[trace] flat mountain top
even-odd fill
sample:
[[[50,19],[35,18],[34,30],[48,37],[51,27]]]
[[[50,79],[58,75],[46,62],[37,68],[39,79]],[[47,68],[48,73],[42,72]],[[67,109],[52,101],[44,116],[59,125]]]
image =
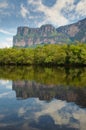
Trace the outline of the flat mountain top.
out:
[[[58,44],[66,43],[70,43],[76,41],[82,42],[86,42],[86,18],[84,19],[79,21],[75,23],[69,25],[58,27],[60,28],[55,28],[53,25],[49,24],[43,25],[39,28],[35,28],[23,27],[22,26],[17,28],[17,33],[13,38],[13,46],[22,47],[27,47],[32,45],[41,44],[47,43],[49,44],[53,44],[60,43]]]

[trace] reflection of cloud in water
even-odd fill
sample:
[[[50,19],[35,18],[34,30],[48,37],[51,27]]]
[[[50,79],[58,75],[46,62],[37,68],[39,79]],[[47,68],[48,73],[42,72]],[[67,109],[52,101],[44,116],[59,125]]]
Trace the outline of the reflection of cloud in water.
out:
[[[40,119],[38,118],[44,115],[48,115],[52,117],[52,118],[55,122],[55,124],[64,125],[70,125],[71,127],[78,128],[80,127],[80,130],[85,130],[86,128],[86,115],[85,117],[86,113],[86,109],[82,109],[78,107],[78,106],[73,103],[67,103],[63,101],[57,100],[53,100],[53,101],[49,103],[50,104],[45,103],[42,110],[41,111],[36,113],[35,115],[38,120]]]
[[[27,106],[22,106],[18,111],[18,115],[22,117],[23,115],[25,120],[26,119],[25,125],[26,124],[30,125],[31,123],[29,122],[31,118],[32,123],[33,121],[37,124],[41,123],[42,118],[47,119],[45,118],[49,119],[51,118],[54,123],[53,125],[66,126],[70,126],[68,127],[79,129],[80,127],[80,130],[85,130],[86,126],[86,109],[79,108],[78,106],[73,103],[68,103],[64,101],[56,100],[52,100],[52,101],[48,103],[43,101],[41,101],[37,99],[36,100],[34,99],[31,106],[25,107]],[[31,111],[31,115],[30,113]]]
[[[86,129],[86,109],[81,108],[74,103],[68,103],[65,101],[64,101],[53,99],[51,102],[41,101],[37,98],[31,98],[24,100],[16,100],[9,98],[4,100],[7,101],[2,103],[4,104],[1,106],[0,107],[0,128],[4,128],[8,126],[9,128],[9,126],[16,129],[13,130],[20,130],[21,127],[21,130],[29,130],[27,129],[34,130],[47,130],[47,127],[51,130],[52,128],[55,130],[60,127],[62,127],[61,129],[63,130],[63,129],[65,125],[65,129],[64,130],[71,130],[77,129],[84,130]],[[44,126],[42,125],[45,125],[45,129],[41,128]],[[4,110],[4,106],[7,106],[7,108],[5,109]],[[48,125],[49,122],[49,127],[46,125]],[[69,129],[68,128],[66,129],[66,127],[69,127]],[[7,105],[6,104],[7,102]],[[3,122],[5,123],[2,123]]]
[[[3,98],[11,98],[9,99],[14,98],[15,94],[14,90],[13,92],[12,89],[12,81],[6,80],[0,80],[0,99]]]
[[[12,81],[6,80],[0,80],[0,86],[3,87],[8,88],[6,89],[11,89],[12,91]]]
[[[7,92],[0,94],[0,98],[7,97],[10,93],[11,92]]]
[[[21,107],[18,112],[18,114],[20,117],[25,115],[23,114],[25,114],[27,110],[26,110],[22,107]]]

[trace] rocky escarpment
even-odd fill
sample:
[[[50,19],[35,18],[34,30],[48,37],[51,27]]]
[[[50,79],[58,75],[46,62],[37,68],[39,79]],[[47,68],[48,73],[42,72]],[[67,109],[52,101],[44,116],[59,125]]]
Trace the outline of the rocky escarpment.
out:
[[[69,37],[69,38],[71,41],[75,41],[86,42],[86,18],[76,23],[70,25],[64,26],[57,28],[57,32],[60,33],[64,34]]]
[[[67,35],[61,33],[57,33],[56,29],[51,25],[47,24],[48,25],[43,25],[39,28],[35,28],[23,27],[18,27],[17,32],[17,33],[13,38],[13,46],[22,47],[20,46],[25,47],[38,44],[49,43],[55,44],[56,43],[62,43],[66,41],[68,42],[70,41],[68,37],[69,36],[65,36]]]
[[[76,41],[85,42],[86,42],[86,19],[84,19],[76,23],[69,25],[64,26],[57,28],[57,29],[53,27],[53,26],[49,24],[43,25],[39,28],[35,28],[23,27],[18,27],[17,32],[17,33],[13,38],[13,46],[20,47],[28,47],[28,46],[40,44],[47,43],[53,44],[58,43],[68,43]]]

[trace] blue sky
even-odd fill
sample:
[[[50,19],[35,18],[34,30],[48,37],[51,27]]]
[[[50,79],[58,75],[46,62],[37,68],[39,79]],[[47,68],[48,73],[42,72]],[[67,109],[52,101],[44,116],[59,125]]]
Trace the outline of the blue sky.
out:
[[[80,20],[84,18],[86,18],[86,0],[0,0],[0,48],[7,47],[8,47],[12,46],[12,39],[14,34],[15,36],[17,29],[17,27],[20,26],[39,27],[43,24],[52,24],[56,27],[69,24]]]

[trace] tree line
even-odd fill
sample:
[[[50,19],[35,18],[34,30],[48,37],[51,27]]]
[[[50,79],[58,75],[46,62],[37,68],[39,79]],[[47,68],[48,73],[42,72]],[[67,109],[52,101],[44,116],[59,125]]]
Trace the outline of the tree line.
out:
[[[65,66],[69,65],[67,66],[73,65],[71,66],[80,65],[78,66],[86,65],[86,44],[82,44],[78,43],[80,44],[61,44],[63,45],[57,44],[45,44],[44,46],[40,46],[40,45],[34,48],[8,48],[0,49],[0,65],[45,65],[43,66],[48,65],[54,65],[61,66]]]

